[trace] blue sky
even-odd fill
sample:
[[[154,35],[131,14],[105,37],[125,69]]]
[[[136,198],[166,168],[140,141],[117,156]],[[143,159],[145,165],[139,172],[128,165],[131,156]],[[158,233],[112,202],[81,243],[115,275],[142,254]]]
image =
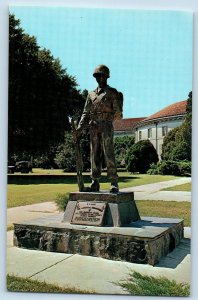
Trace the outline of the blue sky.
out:
[[[15,14],[21,21],[21,25],[26,32],[36,37],[39,45],[50,50],[55,58],[59,58],[63,67],[67,69],[68,73],[75,76],[81,90],[85,89],[92,90],[96,87],[96,82],[92,76],[94,68],[99,64],[105,64],[110,68],[111,76],[108,83],[123,93],[124,97],[124,117],[144,117],[152,114],[172,103],[186,99],[190,90],[192,90],[192,38],[193,32],[192,28],[193,22],[192,13],[188,12],[140,10],[71,8],[62,7],[10,6],[10,12]]]

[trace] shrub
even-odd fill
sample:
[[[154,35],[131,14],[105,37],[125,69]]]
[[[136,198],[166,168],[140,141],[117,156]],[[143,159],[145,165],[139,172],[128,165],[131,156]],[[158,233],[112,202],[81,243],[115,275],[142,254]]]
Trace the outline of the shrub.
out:
[[[33,166],[36,168],[50,169],[51,168],[57,168],[57,164],[55,163],[53,157],[48,153],[44,153],[46,154],[41,154],[39,157],[39,155],[33,159]]]
[[[69,200],[69,193],[65,193],[67,194],[58,194],[56,199],[55,201],[57,205],[59,210],[61,211],[65,211],[65,209]]]
[[[182,162],[178,162],[178,165],[181,177],[182,176],[191,176],[191,162],[185,161],[180,161]]]
[[[147,174],[152,175],[167,175],[184,176],[190,176],[191,172],[191,162],[187,162],[169,161],[161,161],[156,164],[151,164],[150,168],[147,172]]]
[[[132,172],[146,173],[152,163],[157,163],[158,159],[158,156],[156,150],[153,145],[149,140],[142,140],[133,145],[128,151],[126,157],[126,163],[127,171]]]
[[[162,161],[159,165],[159,170],[160,174],[167,175],[180,175],[179,172],[179,170],[177,162],[173,161]]]
[[[159,171],[158,166],[159,162],[157,163],[152,163],[150,166],[149,171],[148,169],[147,174],[152,175],[156,175],[160,174]]]
[[[42,153],[34,153],[34,155],[30,153],[27,152],[27,151],[15,153],[13,155],[9,156],[9,160],[8,164],[10,165],[14,165],[17,163],[15,162],[23,161],[27,161],[31,162],[33,167],[36,168],[45,168],[43,169],[57,168],[57,166],[54,161],[54,157],[55,153],[50,149],[48,152]]]
[[[136,272],[131,272],[126,280],[118,283],[116,284],[120,286],[131,295],[144,296],[175,296],[173,297],[180,296],[185,296],[185,297],[190,295],[190,288],[189,284],[185,283],[178,283],[174,280],[170,280],[164,277],[157,277],[141,275],[140,273]]]
[[[13,154],[8,157],[8,165],[14,165],[17,163],[15,162],[22,161],[31,161],[32,158],[30,154],[26,151],[22,152],[18,152]]]

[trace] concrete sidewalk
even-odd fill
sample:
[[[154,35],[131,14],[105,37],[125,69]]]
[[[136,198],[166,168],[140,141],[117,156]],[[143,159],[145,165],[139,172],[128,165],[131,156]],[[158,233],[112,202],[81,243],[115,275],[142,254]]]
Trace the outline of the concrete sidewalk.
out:
[[[172,180],[165,181],[153,183],[152,184],[148,184],[132,187],[122,189],[122,191],[138,191],[142,192],[153,193],[162,190],[162,189],[172,187],[177,185],[181,185],[186,183],[190,183],[191,182],[191,178],[189,177],[181,177],[183,178],[179,178]]]
[[[129,192],[133,191],[134,193],[134,199],[137,200],[154,200],[173,201],[185,201],[190,202],[191,200],[191,192],[181,191],[163,191],[163,189],[171,187],[178,185],[180,185],[191,182],[191,178],[187,177],[181,177],[183,178],[173,179],[175,180],[166,181],[150,184],[127,188],[121,189],[121,191],[125,192]]]
[[[26,277],[43,282],[57,285],[61,287],[77,288],[83,291],[88,291],[101,294],[126,294],[126,292],[120,287],[115,284],[115,282],[128,279],[130,271],[136,271],[144,275],[154,276],[156,277],[163,276],[175,281],[180,282],[190,283],[190,228],[185,228],[185,238],[175,250],[165,257],[156,265],[154,267],[150,265],[143,265],[125,262],[109,260],[95,257],[83,256],[75,254],[66,254],[29,250],[13,247],[13,233],[11,230],[7,235],[7,273],[17,276]]]
[[[58,213],[59,212],[57,207],[55,203],[53,202],[43,202],[45,203],[40,203],[22,206],[10,208],[7,209],[7,226],[11,226],[13,223],[20,222],[25,220],[29,220],[34,219],[41,217],[53,215]]]
[[[157,200],[168,201],[172,201],[183,202],[181,201],[187,202],[191,202],[191,192],[179,191],[158,191],[153,193],[143,192],[134,192],[134,199],[137,200]]]

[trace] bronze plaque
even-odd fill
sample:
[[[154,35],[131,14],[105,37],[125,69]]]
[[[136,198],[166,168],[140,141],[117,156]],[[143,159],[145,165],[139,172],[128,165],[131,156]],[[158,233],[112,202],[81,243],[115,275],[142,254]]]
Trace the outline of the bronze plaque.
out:
[[[77,204],[74,213],[71,223],[73,224],[86,225],[97,226],[101,226],[102,224],[104,214],[106,206],[106,203],[98,202],[91,202],[77,201]]]

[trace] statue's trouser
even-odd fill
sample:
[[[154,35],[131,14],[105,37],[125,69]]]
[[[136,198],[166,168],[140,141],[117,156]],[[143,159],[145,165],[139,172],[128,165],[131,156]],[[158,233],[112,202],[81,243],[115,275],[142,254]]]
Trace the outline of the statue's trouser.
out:
[[[104,153],[107,169],[107,173],[108,177],[112,180],[117,180],[118,177],[116,167],[114,151],[113,140],[113,127],[112,122],[108,121],[98,121],[96,122],[92,122],[90,126],[90,131],[91,153],[91,176],[93,180],[95,179],[99,179],[101,175],[102,167],[102,153]]]

